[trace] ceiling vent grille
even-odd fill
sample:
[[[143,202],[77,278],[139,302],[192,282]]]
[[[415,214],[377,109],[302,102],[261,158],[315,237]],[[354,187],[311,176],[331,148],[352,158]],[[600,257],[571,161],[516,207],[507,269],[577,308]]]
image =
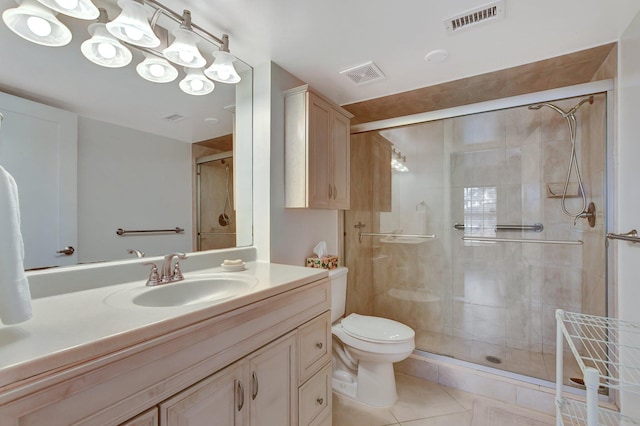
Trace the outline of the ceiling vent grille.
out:
[[[181,121],[185,119],[185,116],[182,115],[178,113],[172,113],[174,114],[170,114],[164,117],[162,117],[162,119],[168,122],[177,122]]]
[[[372,62],[369,62],[364,64],[340,71],[340,74],[347,76],[350,79],[357,85],[360,85],[380,80],[387,78],[385,76],[376,64]]]
[[[465,29],[478,24],[496,20],[496,19],[504,17],[505,9],[505,5],[504,0],[500,0],[465,12],[446,19],[443,22],[446,30],[450,33],[458,32],[460,30]]]

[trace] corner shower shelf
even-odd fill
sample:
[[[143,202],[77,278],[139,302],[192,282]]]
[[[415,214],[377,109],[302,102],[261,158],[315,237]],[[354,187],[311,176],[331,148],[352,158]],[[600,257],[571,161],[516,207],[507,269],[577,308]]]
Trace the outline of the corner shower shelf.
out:
[[[556,387],[557,425],[585,425],[589,426],[606,425],[640,425],[640,420],[629,418],[619,413],[599,406],[598,401],[598,388],[606,388],[640,395],[640,324],[610,318],[563,311],[559,309],[556,313],[557,331],[556,366]],[[565,338],[584,376],[586,388],[586,403],[564,398],[562,390],[563,380],[563,343]]]

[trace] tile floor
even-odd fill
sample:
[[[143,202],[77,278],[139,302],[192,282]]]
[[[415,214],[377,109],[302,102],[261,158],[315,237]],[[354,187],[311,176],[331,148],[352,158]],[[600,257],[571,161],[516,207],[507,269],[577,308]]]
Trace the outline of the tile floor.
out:
[[[397,374],[398,401],[392,407],[383,409],[370,408],[347,399],[334,393],[333,400],[333,426],[480,426],[491,426],[473,418],[473,408],[475,400],[492,401],[474,394],[443,386],[439,384],[404,374]],[[549,423],[551,418],[539,413],[539,418]],[[537,417],[538,413],[530,412],[532,417]]]

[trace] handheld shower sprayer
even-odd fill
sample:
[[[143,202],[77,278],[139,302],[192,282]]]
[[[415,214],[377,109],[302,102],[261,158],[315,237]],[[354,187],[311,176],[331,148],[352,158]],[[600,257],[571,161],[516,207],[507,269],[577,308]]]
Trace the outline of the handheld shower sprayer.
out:
[[[545,102],[528,106],[528,110],[539,110],[543,107],[548,107],[559,113],[566,121],[569,129],[571,144],[571,153],[566,178],[563,189],[561,205],[564,214],[574,218],[574,226],[579,218],[586,218],[591,227],[595,226],[595,207],[594,203],[587,204],[587,201],[577,159],[576,152],[577,122],[575,114],[582,105],[586,103],[593,104],[594,100],[593,95],[583,99],[572,108],[567,111],[562,110],[561,108],[551,103]],[[566,207],[566,199],[572,171],[575,167],[576,177],[578,181],[579,191],[582,197],[583,204],[582,209],[578,212],[569,212]]]

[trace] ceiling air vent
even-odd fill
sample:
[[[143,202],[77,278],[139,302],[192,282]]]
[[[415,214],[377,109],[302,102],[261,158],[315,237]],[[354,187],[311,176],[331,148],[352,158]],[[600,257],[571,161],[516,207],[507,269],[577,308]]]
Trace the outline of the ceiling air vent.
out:
[[[178,113],[173,113],[161,118],[165,121],[175,123],[173,122],[178,122],[184,120],[185,118],[184,116]]]
[[[353,81],[356,85],[360,85],[387,78],[385,76],[375,63],[369,62],[364,64],[340,71],[340,73],[346,76]]]
[[[496,19],[504,17],[505,7],[504,0],[500,0],[465,12],[444,20],[443,22],[446,29],[449,33],[453,33],[463,29],[465,29],[478,24],[496,20]]]

